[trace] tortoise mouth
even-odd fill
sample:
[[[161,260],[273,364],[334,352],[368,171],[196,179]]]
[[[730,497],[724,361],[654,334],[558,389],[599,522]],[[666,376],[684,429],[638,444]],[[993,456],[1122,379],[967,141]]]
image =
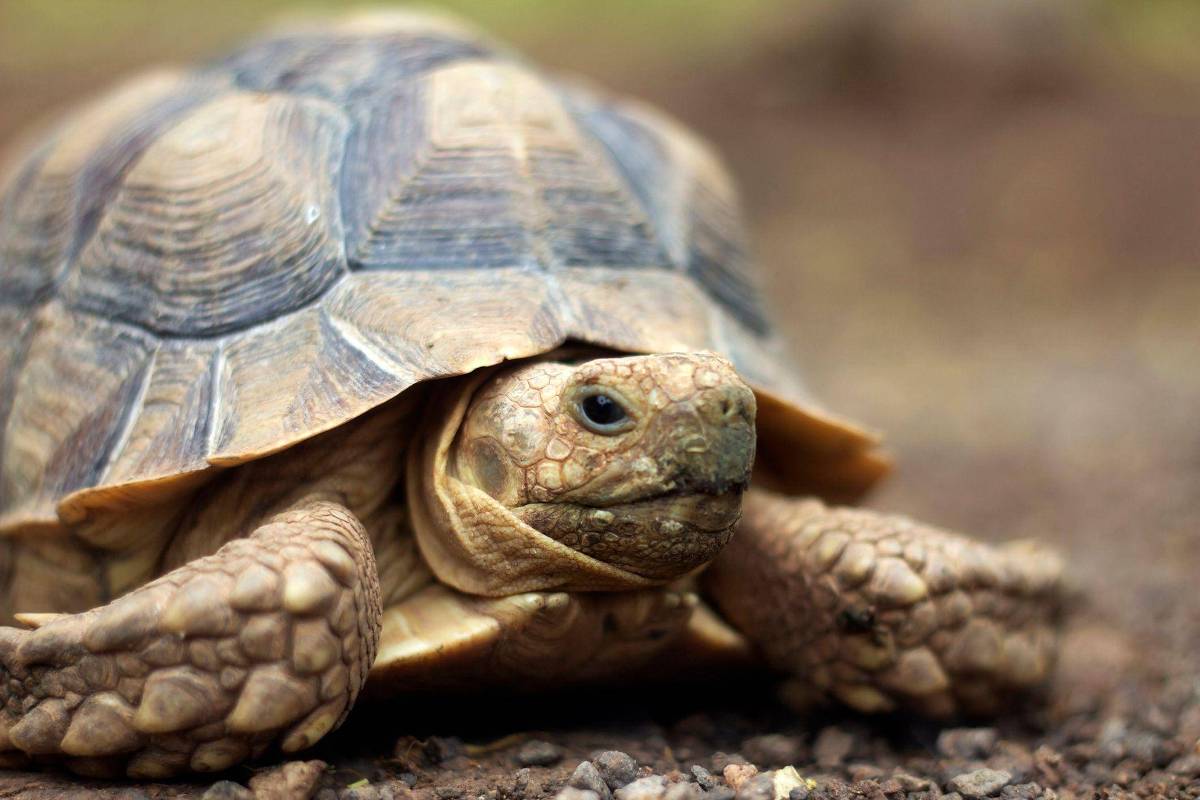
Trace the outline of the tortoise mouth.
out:
[[[718,499],[730,496],[739,498],[748,487],[747,470],[745,475],[739,475],[737,479],[728,479],[716,477],[705,477],[683,476],[673,479],[668,490],[639,493],[635,490],[627,493],[618,491],[607,497],[590,497],[585,501],[577,501],[570,492],[562,496],[560,502],[601,509],[612,509],[637,506],[641,504],[659,502],[673,498]],[[588,488],[583,486],[582,492]]]
[[[737,486],[721,490],[705,491],[698,489],[677,489],[602,507],[598,510],[612,514],[650,515],[658,519],[659,528],[668,535],[679,526],[690,526],[696,530],[714,533],[722,531],[737,523],[741,515],[741,501],[745,486]]]
[[[602,506],[585,505],[567,502],[529,504],[512,510],[520,519],[543,534],[579,552],[646,578],[667,580],[684,574],[713,559],[729,540],[740,518],[743,488],[739,486],[720,493],[676,490]]]

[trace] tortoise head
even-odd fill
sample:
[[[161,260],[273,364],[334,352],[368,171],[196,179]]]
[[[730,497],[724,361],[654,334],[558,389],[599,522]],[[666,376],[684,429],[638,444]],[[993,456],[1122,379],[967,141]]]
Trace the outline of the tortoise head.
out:
[[[749,479],[755,451],[755,396],[725,359],[711,354],[662,354],[581,361],[537,361],[499,370],[461,388],[457,401],[444,404],[439,422],[431,426],[432,440],[409,467],[410,495],[419,543],[437,576],[461,589],[486,595],[534,589],[619,589],[661,583],[684,574],[712,559],[729,539],[740,515],[741,497]]]

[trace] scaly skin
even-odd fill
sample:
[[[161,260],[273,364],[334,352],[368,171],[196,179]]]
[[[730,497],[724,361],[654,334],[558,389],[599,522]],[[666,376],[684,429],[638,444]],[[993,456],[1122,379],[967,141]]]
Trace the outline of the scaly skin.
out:
[[[792,676],[787,696],[798,705],[831,696],[863,712],[886,712],[902,707],[941,717],[955,712],[994,713],[1016,692],[1036,687],[1048,677],[1055,651],[1062,560],[1048,550],[1023,541],[996,548],[902,518],[755,491],[747,495],[743,521],[733,541],[704,575],[705,588],[729,620],[758,644],[772,666]]]
[[[375,562],[364,528],[344,506],[323,499],[307,498],[244,538],[228,543],[212,555],[191,562],[105,606],[78,615],[62,615],[32,632],[0,628],[0,661],[6,701],[0,716],[0,744],[32,756],[60,756],[76,771],[103,775],[123,772],[137,778],[165,778],[185,770],[212,771],[226,769],[277,741],[286,753],[309,746],[342,721],[366,679],[380,633],[381,610]]]

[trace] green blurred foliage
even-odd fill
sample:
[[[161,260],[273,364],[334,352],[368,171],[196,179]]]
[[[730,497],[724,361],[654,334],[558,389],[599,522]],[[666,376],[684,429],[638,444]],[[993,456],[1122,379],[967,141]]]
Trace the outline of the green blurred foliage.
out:
[[[120,59],[132,48],[141,53],[175,53],[183,57],[203,52],[281,16],[385,5],[303,0],[158,0],[150,3],[131,0],[0,0],[0,70],[16,73],[47,67],[81,66],[98,59]],[[752,30],[769,19],[791,14],[806,5],[780,0],[522,0],[447,0],[438,3],[392,4],[439,8],[466,16],[496,34],[523,44],[569,34],[585,48],[592,33],[598,44],[610,48],[616,43],[633,52],[679,58],[686,51],[702,53],[741,41]]]
[[[703,63],[709,67],[761,44],[789,36],[798,44],[820,40],[827,23],[855,6],[869,8],[873,0],[445,0],[415,4],[441,8],[467,17],[552,67],[559,61],[583,68],[598,64],[601,72]],[[108,74],[148,62],[187,61],[211,54],[279,17],[332,12],[386,3],[345,3],[323,0],[0,0],[0,78],[14,86],[29,85],[30,78],[46,79],[49,74],[86,76],[91,67]],[[1153,70],[1184,76],[1200,75],[1200,0],[1044,0],[1048,3],[1084,10],[1076,16],[1093,50],[1120,64],[1132,61]]]
[[[1195,0],[1100,0],[1098,7],[1104,29],[1109,31],[1118,46],[1123,46],[1141,62],[1173,72],[1194,75],[1200,70],[1200,3]]]

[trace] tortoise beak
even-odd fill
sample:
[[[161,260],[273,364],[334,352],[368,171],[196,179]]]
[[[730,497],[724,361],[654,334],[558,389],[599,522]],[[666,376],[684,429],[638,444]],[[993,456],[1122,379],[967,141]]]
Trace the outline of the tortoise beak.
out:
[[[675,437],[677,445],[667,450],[676,463],[673,492],[718,495],[742,491],[748,486],[754,460],[756,442],[754,394],[746,385],[722,385],[706,390],[692,403],[683,405],[662,420],[668,435]]]

